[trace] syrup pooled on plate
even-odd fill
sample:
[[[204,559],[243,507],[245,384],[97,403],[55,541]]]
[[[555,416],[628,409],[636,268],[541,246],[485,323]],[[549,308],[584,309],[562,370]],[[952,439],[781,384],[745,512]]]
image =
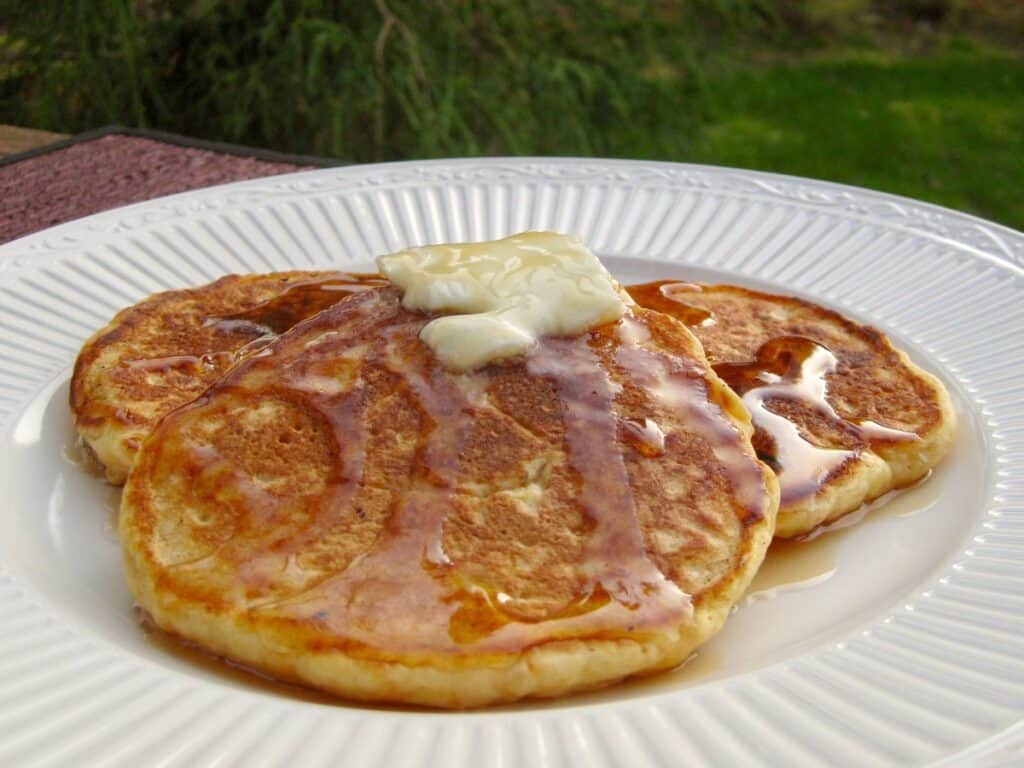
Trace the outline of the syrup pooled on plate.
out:
[[[859,529],[861,525],[874,523],[893,518],[909,518],[928,509],[941,497],[941,484],[927,483],[930,474],[907,487],[895,489],[830,523],[821,525],[805,535],[791,539],[775,539],[769,548],[763,563],[747,591],[746,602],[775,598],[784,593],[808,589],[824,582],[837,571],[839,546],[845,537]]]

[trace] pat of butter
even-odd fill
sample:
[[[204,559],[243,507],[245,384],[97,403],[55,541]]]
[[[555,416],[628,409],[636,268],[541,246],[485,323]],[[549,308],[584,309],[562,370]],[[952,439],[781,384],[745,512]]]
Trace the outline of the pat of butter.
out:
[[[422,329],[420,336],[447,368],[463,371],[474,369],[487,363],[528,352],[542,335],[575,335],[622,317],[626,307],[618,285],[597,258],[575,237],[553,232],[526,232],[495,241],[422,246],[377,258],[378,269],[403,292],[403,306],[413,310],[457,313],[434,319]]]

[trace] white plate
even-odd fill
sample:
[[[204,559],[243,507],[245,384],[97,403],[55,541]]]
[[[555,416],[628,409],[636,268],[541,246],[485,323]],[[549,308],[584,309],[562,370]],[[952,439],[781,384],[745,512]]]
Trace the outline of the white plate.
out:
[[[739,765],[1020,765],[1024,759],[1024,236],[965,215],[886,195],[818,182],[724,169],[641,162],[562,159],[437,161],[322,170],[182,194],[79,220],[0,247],[0,739],[3,765],[269,765],[464,766]],[[65,403],[70,365],[82,340],[120,308],[158,290],[203,283],[224,273],[332,265],[370,267],[372,256],[417,243],[492,238],[531,227],[578,231],[623,281],[683,276],[748,284],[807,296],[882,327],[947,382],[959,407],[962,425],[956,450],[928,482],[793,561],[807,582],[750,598],[694,663],[674,673],[584,697],[471,713],[408,711],[332,704],[201,665],[145,638],[131,609],[110,524],[111,491],[73,462],[71,426]]]

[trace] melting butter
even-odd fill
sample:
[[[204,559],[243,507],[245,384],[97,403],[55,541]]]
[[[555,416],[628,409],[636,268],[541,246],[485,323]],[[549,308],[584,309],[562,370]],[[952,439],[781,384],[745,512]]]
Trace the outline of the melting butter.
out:
[[[419,311],[454,313],[433,320],[425,326],[419,335],[447,368],[463,371],[531,351],[541,336],[573,336],[622,317],[626,308],[619,286],[597,258],[575,237],[554,232],[530,231],[494,241],[423,246],[379,257],[376,261],[381,272],[404,292],[403,307]]]

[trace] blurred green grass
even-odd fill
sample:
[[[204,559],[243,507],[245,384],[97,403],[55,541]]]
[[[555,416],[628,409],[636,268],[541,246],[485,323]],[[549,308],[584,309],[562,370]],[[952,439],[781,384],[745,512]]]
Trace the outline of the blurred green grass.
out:
[[[854,183],[943,203],[1024,229],[1024,204],[1016,193],[1024,168],[1024,3],[1013,0],[701,0],[382,0],[348,4],[319,0],[46,0],[0,0],[0,122],[68,132],[113,122],[354,161],[488,154],[608,155],[735,165]]]
[[[836,55],[804,63],[743,72],[714,81],[716,95],[688,157],[695,161],[769,170],[846,182],[933,201],[1024,229],[1024,198],[1020,191],[1024,173],[1024,61],[1000,55],[949,53],[917,58]]]

